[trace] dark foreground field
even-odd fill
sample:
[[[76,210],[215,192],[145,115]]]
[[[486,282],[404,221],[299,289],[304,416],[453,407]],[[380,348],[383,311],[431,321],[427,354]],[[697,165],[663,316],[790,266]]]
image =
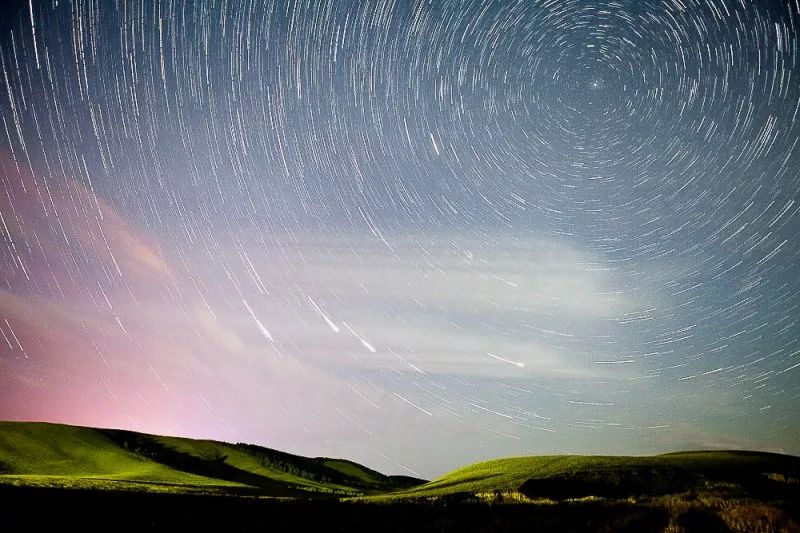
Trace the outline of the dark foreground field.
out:
[[[665,531],[681,532],[748,531],[800,531],[797,500],[765,502],[744,498],[731,498],[710,493],[675,495],[652,498],[617,500],[579,500],[537,504],[478,500],[465,495],[425,500],[381,502],[350,502],[333,499],[275,499],[235,496],[111,491],[103,490],[0,486],[0,531],[234,531],[379,531],[383,532],[496,531]]]
[[[0,487],[1,531],[105,530],[110,531],[177,531],[200,530],[231,531],[493,531],[662,531],[671,526],[673,530],[694,531],[728,531],[728,527],[713,509],[687,507],[682,513],[661,504],[588,501],[542,505],[520,504],[494,504],[479,502],[400,502],[388,503],[342,502],[334,500],[300,500],[284,501],[224,496],[143,493],[19,487]],[[772,508],[747,509],[749,525],[763,531],[798,529],[787,513]]]

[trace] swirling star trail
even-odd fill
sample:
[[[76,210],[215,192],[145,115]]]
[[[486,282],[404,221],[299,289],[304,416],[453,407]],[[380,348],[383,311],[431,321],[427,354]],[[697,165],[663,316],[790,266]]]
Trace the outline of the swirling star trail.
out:
[[[748,448],[800,453],[800,59],[799,0],[409,0],[260,2],[255,0],[31,0],[3,3],[0,30],[0,418],[45,420],[257,443],[302,454],[348,457],[382,470],[435,475],[454,466],[495,456],[537,453],[652,453],[685,448]]]

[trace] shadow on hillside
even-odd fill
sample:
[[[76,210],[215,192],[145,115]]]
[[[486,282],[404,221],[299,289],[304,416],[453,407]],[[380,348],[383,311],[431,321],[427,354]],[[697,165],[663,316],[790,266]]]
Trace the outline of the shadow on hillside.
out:
[[[101,431],[101,433],[121,447],[176,470],[224,481],[238,483],[259,489],[263,493],[273,496],[310,496],[309,492],[298,488],[286,483],[243,470],[226,463],[227,456],[219,456],[212,459],[196,456],[176,449],[166,445],[149,436],[132,432],[118,430],[112,431]],[[237,488],[231,487],[230,492],[237,492]]]
[[[518,490],[529,498],[548,498],[558,500],[591,496],[610,498],[623,498],[642,495],[659,495],[684,492],[701,487],[705,483],[702,476],[676,468],[658,469],[644,467],[621,470],[596,470],[528,480]]]
[[[542,478],[529,479],[518,490],[530,499],[547,498],[558,500],[594,496],[611,499],[644,496],[657,496],[712,489],[715,493],[730,497],[749,497],[764,501],[783,500],[796,501],[800,495],[800,486],[781,477],[756,470],[715,470],[707,469],[697,472],[671,467],[637,467],[620,469],[583,471]]]
[[[247,485],[259,489],[265,494],[274,496],[326,497],[335,494],[352,493],[345,489],[339,490],[333,488],[316,491],[299,487],[288,482],[276,480],[266,476],[237,468],[226,462],[228,456],[222,455],[212,458],[200,457],[165,444],[153,436],[124,430],[113,430],[99,429],[97,431],[121,448],[180,471]],[[253,445],[240,443],[236,444],[219,443],[225,446],[246,454],[267,470],[286,474],[324,485],[334,485],[368,493],[374,493],[407,488],[421,484],[426,481],[402,476],[387,476],[349,461],[322,458],[312,459]],[[344,473],[323,463],[329,461],[350,465],[364,475],[366,479]],[[242,490],[231,488],[238,493]]]

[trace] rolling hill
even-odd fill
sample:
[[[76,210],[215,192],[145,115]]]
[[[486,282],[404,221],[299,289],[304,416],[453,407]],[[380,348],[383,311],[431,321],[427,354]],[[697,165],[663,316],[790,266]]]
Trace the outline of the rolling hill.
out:
[[[423,482],[402,476],[387,476],[353,462],[339,459],[302,457],[254,445],[160,436],[121,430],[92,428],[45,423],[21,422],[0,422],[0,483],[33,486],[48,486],[115,489],[149,491],[254,494],[281,497],[307,497],[325,495],[352,495],[391,491]]]
[[[623,498],[631,496],[672,494],[724,486],[728,492],[736,491],[740,494],[765,495],[779,494],[785,488],[796,488],[800,474],[800,458],[773,453],[739,451],[698,451],[639,457],[617,456],[540,456],[497,459],[461,468],[433,481],[391,494],[391,498],[421,498],[440,497],[456,494],[482,494],[500,492],[517,492],[529,499],[546,498],[555,500],[593,496],[612,498]]]
[[[135,530],[202,528],[249,531],[267,521],[276,530],[299,531],[336,528],[349,531],[484,531],[491,530],[640,531],[747,531],[800,530],[800,457],[758,452],[728,451],[684,452],[645,457],[605,456],[549,456],[502,458],[467,466],[429,482],[401,476],[388,476],[345,459],[303,457],[253,445],[161,436],[128,431],[42,423],[0,422],[0,515],[11,519],[10,526],[29,527],[31,516],[14,512],[17,507],[34,504],[50,511],[35,517],[38,525],[62,528],[66,522],[84,525],[84,514],[91,512],[97,524],[119,523],[119,516],[125,516],[125,525]]]

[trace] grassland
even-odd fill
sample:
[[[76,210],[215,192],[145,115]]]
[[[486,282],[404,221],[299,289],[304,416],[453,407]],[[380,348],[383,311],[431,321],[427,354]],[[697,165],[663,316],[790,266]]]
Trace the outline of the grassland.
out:
[[[324,495],[351,495],[390,491],[414,482],[406,478],[393,478],[349,461],[325,458],[307,458],[252,445],[159,436],[120,430],[112,430],[43,423],[0,422],[0,484],[15,485],[110,489],[161,492],[179,492],[219,494],[223,493],[283,497],[310,497]]]
[[[0,528],[29,527],[28,516],[14,510],[33,504],[51,511],[37,516],[40,528],[63,528],[65,516],[84,521],[83,509],[105,523],[127,515],[129,529],[188,529],[252,530],[268,524],[271,530],[337,529],[351,531],[429,531],[552,530],[575,531],[800,531],[800,458],[759,452],[721,451],[684,452],[645,457],[583,456],[550,456],[503,458],[467,466],[428,482],[400,476],[389,476],[344,459],[302,457],[258,446],[152,435],[134,432],[39,423],[0,422]]]
[[[585,456],[547,456],[498,459],[461,468],[433,481],[387,494],[370,496],[359,500],[392,503],[407,501],[438,502],[443,505],[488,505],[494,508],[514,506],[536,509],[537,520],[527,524],[537,529],[688,532],[693,531],[800,531],[800,458],[768,453],[735,451],[696,451],[645,457]]]
[[[640,457],[618,456],[540,456],[497,459],[464,467],[425,484],[392,493],[389,498],[410,498],[441,497],[454,494],[470,494],[518,491],[534,498],[562,499],[592,496],[624,497],[645,494],[669,494],[701,489],[714,484],[741,484],[744,490],[766,490],[767,486],[782,487],[797,480],[800,475],[800,458],[759,452],[721,451],[698,451]]]

